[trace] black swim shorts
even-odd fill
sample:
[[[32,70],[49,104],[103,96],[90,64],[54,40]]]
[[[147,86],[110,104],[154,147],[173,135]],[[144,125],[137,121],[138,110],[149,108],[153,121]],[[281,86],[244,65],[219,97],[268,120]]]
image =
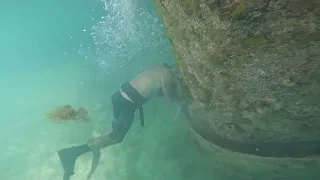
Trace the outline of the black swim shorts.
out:
[[[140,108],[143,102],[143,97],[128,83],[126,83],[121,86],[122,91],[126,93],[134,102],[139,102],[139,105],[138,103],[134,103],[128,100],[123,97],[120,91],[118,91],[112,95],[111,102],[112,102],[113,110],[113,115],[114,119],[112,123],[112,128],[113,130],[109,135],[111,138],[118,142],[122,141],[129,130],[132,124],[134,117],[135,111],[139,108]]]

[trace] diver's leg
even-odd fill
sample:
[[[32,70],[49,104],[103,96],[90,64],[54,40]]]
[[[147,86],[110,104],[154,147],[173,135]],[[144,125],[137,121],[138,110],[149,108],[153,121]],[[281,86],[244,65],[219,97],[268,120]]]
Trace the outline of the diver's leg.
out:
[[[74,169],[76,160],[79,156],[88,152],[92,151],[93,155],[93,161],[91,169],[94,171],[96,168],[100,159],[100,149],[117,143],[119,141],[112,139],[108,134],[104,134],[99,137],[91,140],[87,143],[79,146],[74,146],[69,148],[65,148],[58,151],[58,155],[64,171],[64,175],[63,180],[69,180],[70,176],[74,175]],[[93,173],[92,171],[91,174]]]
[[[119,118],[120,119],[115,119],[112,124],[113,130],[110,134],[107,135],[105,134],[95,139],[91,140],[88,142],[89,146],[92,150],[93,156],[91,168],[87,179],[90,179],[91,176],[95,171],[98,165],[100,158],[100,149],[107,147],[111,145],[116,144],[122,142],[122,141],[130,128],[131,127],[134,116],[134,109],[128,109],[130,110],[125,110],[121,111]]]
[[[79,156],[88,152],[92,151],[92,150],[89,145],[90,144],[105,144],[102,146],[107,146],[108,144],[112,145],[112,140],[105,135],[104,135],[92,140],[85,144],[78,146],[74,146],[69,148],[65,148],[58,151],[58,155],[61,163],[64,170],[64,175],[63,180],[68,180],[70,176],[74,175],[74,169],[76,160]],[[114,118],[118,118],[120,114],[119,107],[119,99],[121,99],[121,95],[120,92],[117,92],[113,94],[111,98],[111,102],[113,107],[113,114]]]
[[[121,104],[119,99],[123,98],[120,93],[119,91],[112,96],[112,100],[111,100],[113,108],[113,117],[112,126],[113,132],[119,131],[118,130],[122,123],[121,120],[123,118],[123,114],[121,117],[121,111],[123,111]],[[101,149],[114,144],[118,143],[118,140],[115,139],[110,137],[109,134],[103,134],[97,138],[93,139],[88,142],[89,147],[92,149]]]
[[[91,150],[92,149],[101,149],[117,143],[118,143],[117,140],[113,139],[108,135],[110,134],[104,134],[100,136],[91,140],[87,143]]]
[[[79,146],[74,146],[69,148],[65,148],[58,151],[58,155],[64,171],[64,175],[63,180],[69,180],[69,177],[73,175],[74,173],[74,169],[76,160],[79,156],[88,152],[92,151],[93,155],[93,161],[91,169],[95,170],[98,163],[100,159],[100,149],[117,143],[120,141],[112,139],[109,135],[105,134],[104,134],[99,137],[91,140],[87,143]]]
[[[117,143],[117,142],[108,135],[106,134],[104,134],[99,137],[91,140],[88,143],[89,146],[92,151],[92,156],[93,154],[92,160],[91,167],[87,177],[87,180],[89,180],[90,179],[92,175],[95,171],[99,163],[100,159],[100,149],[104,148]]]

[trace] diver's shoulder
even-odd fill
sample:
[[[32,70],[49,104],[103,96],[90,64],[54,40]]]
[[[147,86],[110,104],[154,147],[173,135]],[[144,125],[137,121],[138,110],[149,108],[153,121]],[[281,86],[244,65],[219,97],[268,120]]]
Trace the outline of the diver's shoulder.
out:
[[[155,73],[160,77],[164,77],[162,76],[166,77],[170,76],[171,72],[170,74],[170,70],[165,67],[161,66],[160,66],[156,69]]]
[[[165,67],[160,65],[156,65],[158,66],[154,66],[150,68],[143,72],[148,73],[153,73],[158,74],[165,73],[167,71]]]

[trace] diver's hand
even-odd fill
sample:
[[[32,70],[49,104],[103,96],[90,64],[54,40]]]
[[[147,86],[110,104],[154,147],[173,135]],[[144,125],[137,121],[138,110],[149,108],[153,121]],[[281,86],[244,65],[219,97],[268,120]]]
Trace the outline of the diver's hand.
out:
[[[91,168],[89,173],[87,177],[87,180],[91,180],[90,179],[92,175],[95,171],[98,165],[100,158],[101,153],[99,148],[92,148],[92,155],[93,153]]]

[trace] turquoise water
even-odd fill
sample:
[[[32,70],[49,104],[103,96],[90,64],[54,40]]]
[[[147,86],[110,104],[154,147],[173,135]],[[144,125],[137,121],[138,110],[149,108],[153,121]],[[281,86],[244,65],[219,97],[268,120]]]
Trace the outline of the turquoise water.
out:
[[[0,179],[13,180],[32,180],[37,179],[56,180],[61,179],[63,173],[56,154],[57,150],[66,147],[81,144],[110,128],[111,116],[110,96],[118,89],[120,84],[131,79],[144,69],[163,62],[174,63],[174,55],[169,42],[164,33],[164,28],[155,13],[151,1],[125,0],[108,0],[104,1],[94,0],[56,0],[10,1],[2,0],[0,4],[0,37],[0,57],[1,61],[0,70],[1,93],[0,114],[0,145]],[[146,127],[140,127],[139,121],[135,121],[124,142],[116,146],[107,148],[102,151],[102,160],[91,180],[111,179],[115,180],[168,179],[177,180],[218,178],[219,174],[206,165],[211,161],[194,146],[181,115],[173,122],[178,107],[162,99],[154,99],[145,106]],[[57,106],[69,104],[75,107],[83,106],[88,109],[92,121],[87,123],[78,123],[60,124],[50,121],[45,118],[46,113]],[[85,178],[90,166],[91,154],[86,154],[78,159],[73,179],[81,180]]]

